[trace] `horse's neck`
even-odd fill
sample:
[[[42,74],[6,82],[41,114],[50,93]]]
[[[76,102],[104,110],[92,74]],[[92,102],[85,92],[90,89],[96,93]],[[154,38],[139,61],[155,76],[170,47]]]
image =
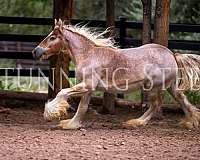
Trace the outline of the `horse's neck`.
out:
[[[78,49],[72,48],[71,51],[72,60],[75,65],[79,65],[80,64],[88,57],[87,52],[88,54],[88,49],[84,48],[86,49]]]
[[[69,47],[70,47],[72,59],[77,66],[79,64],[90,55],[87,54],[91,53],[89,51],[95,47],[93,44],[88,41],[84,37],[73,35],[74,37],[71,36],[69,40],[68,38],[69,43]]]
[[[102,65],[105,63],[109,62],[110,64],[110,59],[116,54],[114,50],[108,47],[96,47],[96,46],[93,42],[82,36],[72,32],[68,31],[66,31],[65,34],[66,37],[64,37],[68,40],[70,49],[71,51],[72,60],[74,61],[75,65],[80,65],[85,61],[88,59],[90,63],[91,62],[91,58],[97,57],[95,58],[98,59],[104,58],[106,60],[101,61]],[[100,57],[102,58],[97,58]],[[108,54],[109,53],[111,54]],[[91,55],[92,53],[92,56]]]
[[[85,43],[84,47],[77,48],[73,48],[73,46],[69,47],[71,48],[71,54],[73,58],[75,65],[79,65],[80,64],[84,61],[89,57],[91,56],[88,54],[91,54],[91,50],[95,48],[94,47],[86,44]]]

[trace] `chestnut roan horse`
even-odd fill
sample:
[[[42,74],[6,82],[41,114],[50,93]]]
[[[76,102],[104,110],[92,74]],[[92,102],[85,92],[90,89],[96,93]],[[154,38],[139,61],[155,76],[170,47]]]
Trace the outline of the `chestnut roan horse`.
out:
[[[198,109],[189,102],[184,94],[184,91],[190,89],[197,89],[200,84],[200,73],[199,69],[200,63],[200,58],[198,55],[190,54],[175,54],[165,47],[157,44],[149,44],[136,48],[120,49],[115,47],[111,38],[102,38],[103,35],[108,32],[107,30],[102,33],[91,32],[87,27],[81,27],[69,25],[64,25],[61,20],[57,21],[55,19],[55,27],[51,33],[33,50],[33,56],[38,59],[47,59],[51,56],[60,54],[62,52],[68,54],[76,67],[76,78],[81,82],[70,88],[62,89],[53,100],[45,104],[44,118],[50,120],[61,117],[66,111],[67,106],[66,99],[73,95],[81,95],[82,97],[76,113],[72,119],[63,120],[57,125],[64,129],[75,129],[81,127],[85,113],[86,113],[92,92],[96,90],[105,91],[112,93],[127,93],[142,89],[147,93],[149,102],[149,108],[142,116],[137,119],[132,119],[123,123],[124,126],[129,127],[145,126],[153,115],[162,106],[163,92],[166,88],[170,93],[180,104],[185,114],[185,118],[181,121],[181,125],[190,128],[198,128],[200,123],[200,113]]]

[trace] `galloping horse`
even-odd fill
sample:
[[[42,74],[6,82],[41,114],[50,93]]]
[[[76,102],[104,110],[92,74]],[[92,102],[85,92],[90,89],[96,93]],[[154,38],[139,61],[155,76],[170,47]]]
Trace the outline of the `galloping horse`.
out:
[[[123,124],[127,127],[134,127],[146,125],[156,111],[161,107],[163,96],[163,92],[166,88],[174,98],[180,103],[185,115],[185,119],[181,121],[182,125],[188,128],[198,128],[200,123],[200,113],[198,109],[189,102],[184,94],[184,91],[193,88],[198,88],[200,81],[200,70],[199,72],[200,58],[198,55],[190,54],[175,54],[165,47],[157,44],[149,44],[136,48],[120,49],[114,46],[114,44],[111,38],[101,38],[107,31],[100,33],[92,32],[86,27],[81,27],[69,25],[64,25],[62,21],[55,20],[55,27],[51,33],[33,50],[33,56],[38,59],[47,59],[53,55],[57,55],[62,52],[68,54],[76,67],[76,78],[81,82],[70,88],[62,89],[53,100],[45,104],[44,119],[51,120],[59,117],[66,112],[67,103],[64,103],[66,99],[73,95],[81,95],[82,97],[76,113],[72,119],[63,120],[57,125],[64,129],[75,129],[81,127],[84,116],[88,108],[88,105],[93,91],[98,90],[114,93],[128,93],[137,90],[142,89],[148,94],[149,104],[149,108],[142,116],[137,119],[131,119]]]

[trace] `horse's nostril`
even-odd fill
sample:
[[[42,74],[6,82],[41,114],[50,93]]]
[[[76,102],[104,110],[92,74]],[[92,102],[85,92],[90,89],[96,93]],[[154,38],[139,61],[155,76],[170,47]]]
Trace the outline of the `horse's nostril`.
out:
[[[32,52],[34,60],[35,59],[40,59],[42,56],[46,51],[46,49],[38,46],[39,47],[36,47]]]

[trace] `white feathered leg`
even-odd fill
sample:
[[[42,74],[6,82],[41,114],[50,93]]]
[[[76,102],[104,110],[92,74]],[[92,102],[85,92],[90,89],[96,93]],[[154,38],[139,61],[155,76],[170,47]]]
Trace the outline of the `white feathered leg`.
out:
[[[91,93],[86,93],[81,99],[80,103],[79,104],[78,109],[76,113],[72,119],[64,120],[60,121],[60,124],[59,122],[58,127],[62,128],[63,129],[76,129],[81,127],[82,126],[82,122],[84,118],[84,116],[87,111],[89,102],[91,97]]]

